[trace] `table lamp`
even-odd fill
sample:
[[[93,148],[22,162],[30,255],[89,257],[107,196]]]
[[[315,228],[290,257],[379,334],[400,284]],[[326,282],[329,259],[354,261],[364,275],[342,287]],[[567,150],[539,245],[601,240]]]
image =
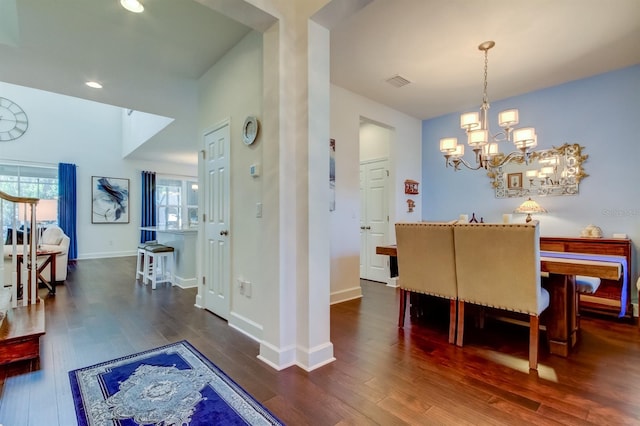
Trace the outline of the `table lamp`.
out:
[[[532,220],[531,213],[546,213],[547,211],[536,202],[530,198],[522,203],[519,207],[514,210],[514,213],[527,214],[525,222],[527,223]]]

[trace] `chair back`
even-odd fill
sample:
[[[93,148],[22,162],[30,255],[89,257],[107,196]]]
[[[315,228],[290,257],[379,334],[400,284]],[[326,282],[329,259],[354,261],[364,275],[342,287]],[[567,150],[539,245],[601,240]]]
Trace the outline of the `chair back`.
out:
[[[453,230],[453,223],[420,223],[396,223],[395,228],[396,232],[398,271],[398,284],[401,289],[455,300],[457,296]]]
[[[530,314],[539,315],[546,306],[541,296],[539,229],[537,220],[525,224],[455,224],[454,229],[456,267],[459,300],[470,303]]]

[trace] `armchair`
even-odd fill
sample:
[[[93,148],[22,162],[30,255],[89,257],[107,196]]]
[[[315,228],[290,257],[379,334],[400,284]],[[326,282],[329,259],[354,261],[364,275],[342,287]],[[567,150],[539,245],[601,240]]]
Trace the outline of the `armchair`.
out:
[[[455,340],[456,312],[456,300],[457,294],[453,231],[453,223],[396,223],[397,256],[399,273],[398,282],[400,288],[399,327],[404,325],[407,295],[412,292],[445,298],[450,300],[449,336],[449,343],[453,344]]]
[[[455,224],[454,229],[456,267],[458,290],[458,305],[457,346],[463,346],[464,324],[464,306],[468,303],[522,313],[529,315],[529,369],[537,369],[540,315],[549,305],[549,293],[541,287],[539,240],[539,229],[537,220],[526,224]]]

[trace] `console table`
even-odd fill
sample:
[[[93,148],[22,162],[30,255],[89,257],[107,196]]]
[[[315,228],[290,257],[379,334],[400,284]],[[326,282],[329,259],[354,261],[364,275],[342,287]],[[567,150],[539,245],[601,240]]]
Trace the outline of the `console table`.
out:
[[[632,245],[630,239],[568,237],[540,237],[540,251],[547,251],[566,252],[622,256],[627,259],[627,268],[625,272],[627,283],[626,305],[623,310],[621,304],[622,299],[623,277],[617,280],[607,279],[601,279],[601,285],[593,295],[580,294],[580,309],[602,313],[617,314],[624,311],[624,317],[633,319],[633,309],[631,301],[631,288],[633,284],[631,280],[632,252]]]

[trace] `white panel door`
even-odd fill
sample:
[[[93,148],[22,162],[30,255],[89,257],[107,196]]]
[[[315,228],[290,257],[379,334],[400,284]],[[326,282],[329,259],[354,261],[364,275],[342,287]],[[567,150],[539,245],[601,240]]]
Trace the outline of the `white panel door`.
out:
[[[383,160],[361,164],[361,223],[360,227],[361,237],[361,278],[377,281],[386,282],[388,277],[387,257],[375,254],[376,246],[383,245],[388,241],[387,235],[388,229],[388,197],[387,193],[388,173],[388,160]]]
[[[229,124],[225,125],[205,135],[206,189],[205,214],[205,253],[204,257],[205,293],[204,307],[222,318],[228,319],[230,307],[230,250],[229,246],[230,184],[229,174],[230,160],[229,156],[230,144]]]
[[[366,221],[366,176],[367,172],[365,164],[361,164],[360,167],[360,239],[360,277],[364,279],[367,275],[367,244]]]

